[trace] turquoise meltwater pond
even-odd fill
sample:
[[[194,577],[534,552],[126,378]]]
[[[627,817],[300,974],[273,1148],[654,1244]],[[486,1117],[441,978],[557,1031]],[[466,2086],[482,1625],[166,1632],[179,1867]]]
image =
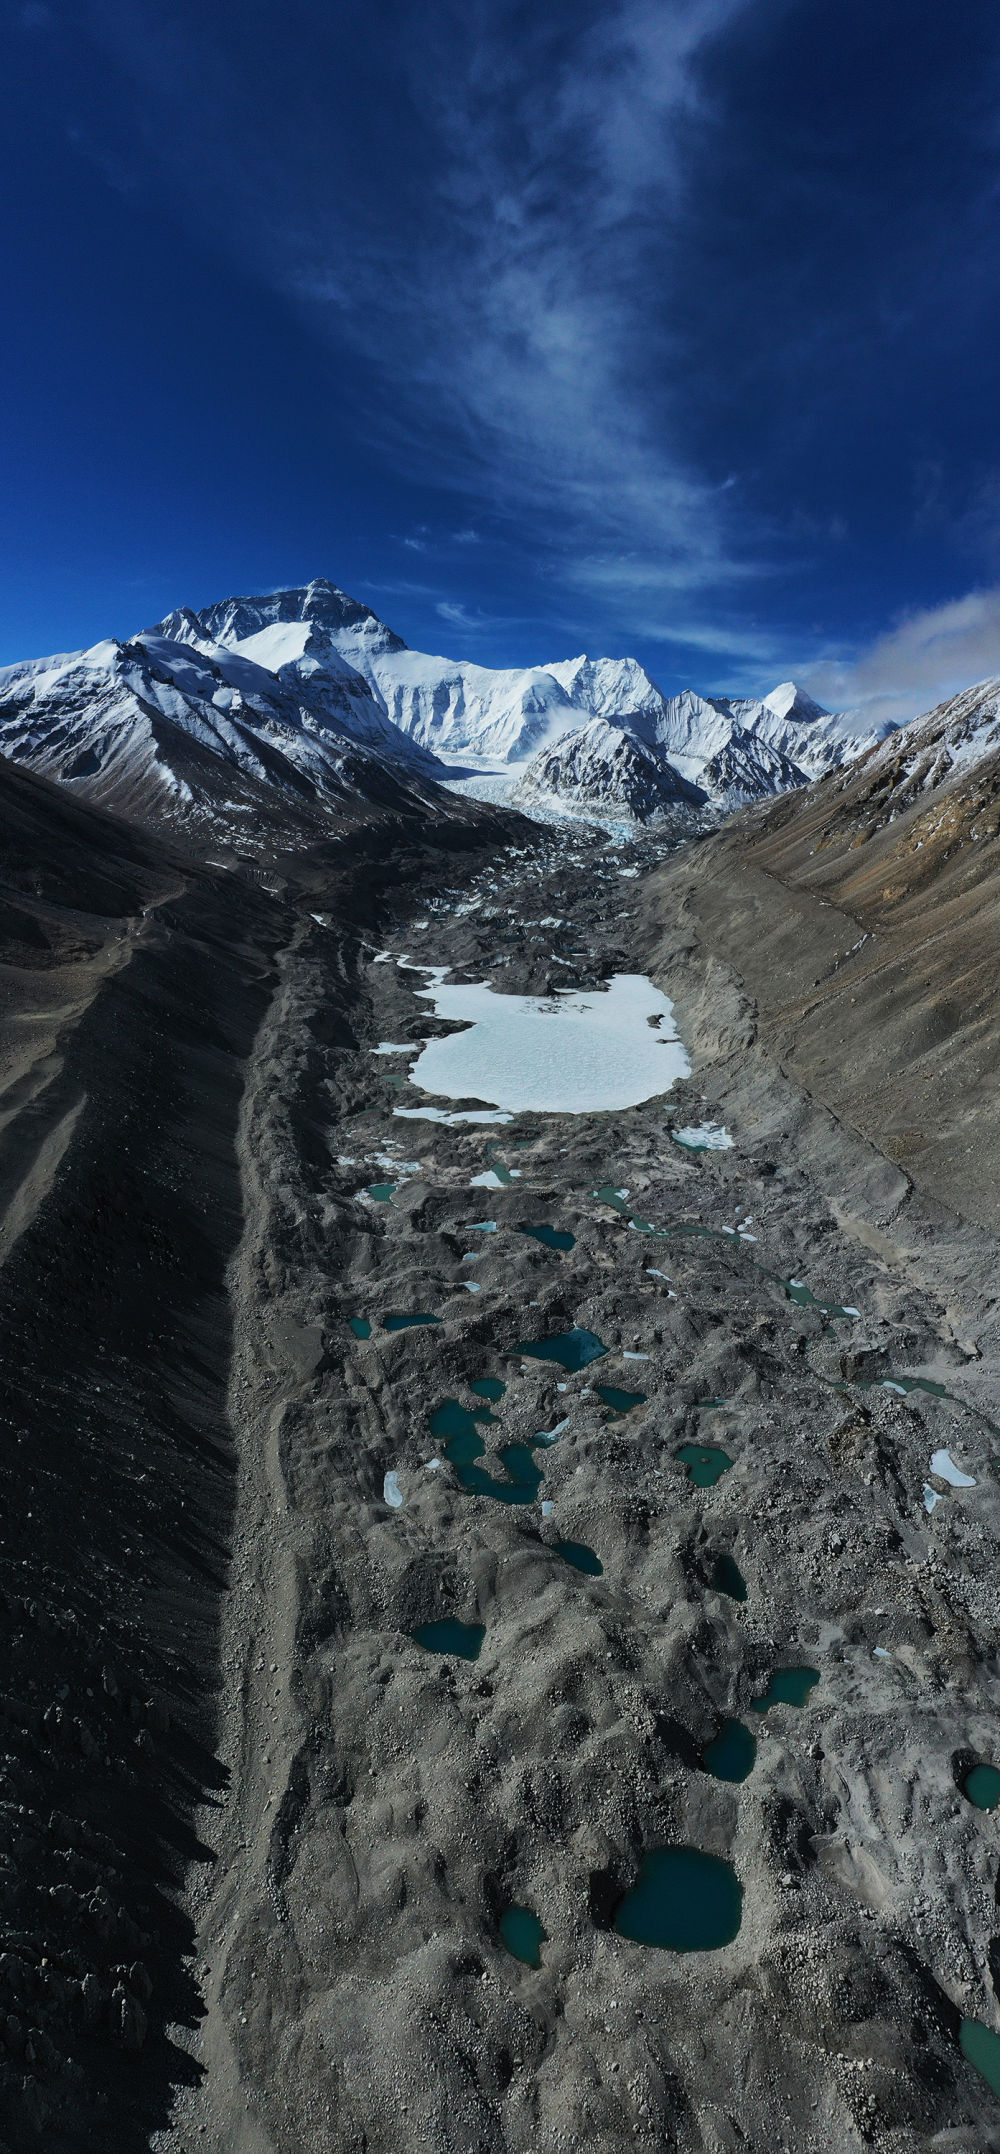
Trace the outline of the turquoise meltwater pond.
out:
[[[645,1855],[635,1887],[622,1898],[613,1923],[617,1934],[643,1944],[683,1953],[718,1949],[733,1941],[741,1925],[743,1889],[732,1866],[724,1860],[688,1847],[660,1847]]]

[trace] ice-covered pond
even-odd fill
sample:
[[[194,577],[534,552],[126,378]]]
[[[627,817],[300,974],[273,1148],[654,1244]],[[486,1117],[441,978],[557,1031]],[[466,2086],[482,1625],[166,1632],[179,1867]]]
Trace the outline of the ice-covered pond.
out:
[[[479,1099],[508,1112],[582,1113],[623,1109],[667,1092],[675,1082],[690,1075],[690,1062],[677,1032],[671,1000],[644,975],[616,974],[603,990],[564,990],[545,997],[498,993],[485,983],[448,985],[434,969],[431,985],[416,991],[432,1004],[437,1017],[462,1022],[468,1029],[428,1042],[410,1071],[411,1082],[425,1093],[452,1099]]]

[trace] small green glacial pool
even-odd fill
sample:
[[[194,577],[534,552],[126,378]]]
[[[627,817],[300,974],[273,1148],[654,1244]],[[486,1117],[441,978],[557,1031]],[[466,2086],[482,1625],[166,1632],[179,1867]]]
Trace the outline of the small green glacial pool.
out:
[[[971,1803],[981,1811],[991,1812],[1000,1805],[1000,1771],[995,1767],[988,1765],[978,1765],[970,1771],[963,1783],[963,1792]]]
[[[961,2020],[959,2040],[962,2053],[996,2094],[1000,2096],[1000,2036],[978,2021],[965,2017]]]
[[[947,1398],[951,1396],[944,1385],[932,1380],[915,1376],[894,1376],[877,1380],[875,1384],[859,1384],[856,1388],[883,1388],[904,1395],[914,1391],[921,1391],[928,1395],[939,1398]]]
[[[541,1341],[519,1342],[515,1350],[519,1355],[546,1361],[555,1361],[571,1373],[577,1372],[604,1355],[608,1350],[596,1335],[582,1327],[574,1326],[569,1331]]]
[[[740,1720],[726,1719],[719,1732],[705,1748],[702,1757],[702,1764],[709,1773],[722,1780],[733,1783],[742,1783],[753,1769],[757,1753],[756,1738]]]
[[[593,1549],[586,1544],[568,1540],[561,1540],[554,1545],[554,1551],[573,1567],[585,1575],[594,1576],[603,1575],[603,1565]]]
[[[799,1307],[812,1307],[831,1317],[851,1320],[859,1318],[861,1312],[853,1306],[841,1306],[827,1302],[815,1296],[804,1282],[794,1280],[782,1281],[788,1299]]]
[[[498,1479],[477,1463],[485,1454],[485,1446],[476,1426],[477,1422],[498,1425],[498,1419],[486,1406],[469,1409],[449,1398],[431,1414],[429,1423],[431,1434],[437,1439],[446,1438],[443,1455],[454,1466],[459,1484],[467,1493],[487,1496],[506,1504],[517,1506],[534,1502],[543,1477],[535,1463],[530,1445],[512,1443],[502,1447],[498,1456],[507,1476],[505,1480]]]
[[[705,1446],[689,1443],[681,1447],[675,1455],[677,1461],[687,1468],[690,1480],[698,1487],[707,1488],[714,1486],[735,1462],[725,1450],[717,1446]]]
[[[646,1402],[647,1395],[641,1392],[632,1392],[612,1386],[595,1385],[596,1393],[610,1410],[613,1418],[620,1418],[636,1407]]]
[[[800,1708],[806,1703],[810,1692],[820,1680],[819,1670],[802,1666],[793,1668],[779,1668],[772,1671],[768,1687],[764,1693],[750,1701],[752,1710],[762,1714],[778,1702]]]
[[[366,1193],[375,1201],[386,1203],[390,1203],[393,1195],[399,1185],[391,1182],[380,1182],[367,1187]]]
[[[408,1314],[394,1313],[383,1317],[383,1326],[387,1331],[396,1332],[415,1326],[427,1326],[441,1322],[441,1318],[436,1315],[426,1313]]]
[[[629,1209],[626,1199],[628,1194],[618,1190],[611,1185],[604,1185],[591,1192],[592,1197],[602,1202],[615,1210],[624,1217],[629,1218]]]
[[[543,1224],[538,1226],[522,1226],[519,1230],[522,1234],[532,1237],[551,1250],[563,1252],[567,1252],[575,1246],[576,1237],[568,1232],[556,1229],[548,1225]]]
[[[741,1924],[743,1889],[730,1863],[689,1847],[662,1847],[645,1854],[636,1884],[620,1901],[613,1921],[616,1933],[633,1941],[678,1952],[714,1950],[730,1943],[737,1936]]]
[[[932,1380],[916,1376],[894,1375],[890,1377],[862,1378],[836,1381],[831,1387],[848,1396],[852,1390],[865,1391],[876,1389],[885,1389],[902,1397],[916,1390],[937,1398],[955,1398],[943,1385]]]
[[[517,1506],[535,1502],[543,1477],[527,1445],[509,1444],[500,1449],[498,1457],[508,1476],[507,1480],[499,1480],[477,1464],[456,1459],[453,1446],[449,1446],[445,1454],[455,1466],[460,1485],[468,1493],[488,1496],[504,1504]],[[480,1444],[480,1454],[485,1448]]]
[[[541,1964],[541,1946],[548,1936],[539,1918],[531,1911],[516,1904],[506,1908],[499,1925],[501,1939],[507,1950],[517,1959],[529,1967],[538,1968]]]
[[[498,1378],[492,1377],[485,1377],[471,1381],[469,1388],[473,1393],[490,1401],[496,1403],[504,1396],[506,1389],[506,1384]]]
[[[669,1133],[673,1142],[689,1153],[698,1155],[732,1149],[733,1141],[727,1130],[712,1122],[680,1129],[672,1128]]]
[[[426,1649],[437,1654],[456,1656],[471,1662],[478,1658],[485,1635],[485,1625],[465,1623],[456,1618],[448,1617],[417,1626],[411,1634],[416,1642]]]
[[[526,1444],[512,1443],[501,1447],[498,1454],[500,1460],[513,1482],[520,1487],[530,1488],[533,1494],[544,1476],[536,1464],[530,1446]]]
[[[467,1408],[457,1400],[448,1398],[433,1411],[429,1420],[430,1432],[436,1440],[445,1440],[445,1455],[455,1464],[466,1463],[482,1455],[485,1447],[476,1427],[477,1422],[499,1425],[498,1418],[490,1412],[488,1407]]]
[[[713,1589],[726,1595],[739,1602],[746,1602],[748,1595],[746,1582],[734,1558],[727,1552],[721,1552],[714,1560],[710,1573],[710,1583]]]
[[[592,1192],[593,1197],[606,1204],[625,1218],[632,1229],[641,1233],[663,1239],[667,1230],[656,1227],[653,1223],[632,1214],[623,1193],[615,1189],[610,1185],[606,1185]]]
[[[370,1321],[366,1318],[358,1316],[352,1316],[349,1320],[350,1328],[357,1339],[366,1339],[370,1337],[372,1328]]]

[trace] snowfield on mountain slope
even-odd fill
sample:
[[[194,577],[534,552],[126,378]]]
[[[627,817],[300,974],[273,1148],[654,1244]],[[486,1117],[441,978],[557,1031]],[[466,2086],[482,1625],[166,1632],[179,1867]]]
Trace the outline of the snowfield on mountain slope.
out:
[[[152,633],[124,643],[109,639],[87,650],[10,667],[0,672],[0,752],[112,810],[145,822],[210,822],[219,842],[233,835],[241,847],[261,837],[261,817],[329,818],[368,802],[432,812],[434,796],[417,785],[412,755],[397,734],[402,755],[391,746],[394,731],[363,681],[355,684],[368,705],[359,724],[357,697],[330,684],[318,695],[305,683],[287,682],[235,651],[211,644],[199,648]]]

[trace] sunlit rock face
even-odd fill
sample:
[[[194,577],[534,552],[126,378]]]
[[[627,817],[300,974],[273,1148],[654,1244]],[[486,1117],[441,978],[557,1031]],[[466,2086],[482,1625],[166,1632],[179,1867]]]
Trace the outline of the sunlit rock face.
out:
[[[527,805],[553,795],[566,803],[618,811],[643,824],[680,805],[695,809],[705,804],[705,794],[685,781],[661,752],[649,747],[619,724],[596,718],[588,725],[540,751],[531,761],[513,793],[514,801]]]

